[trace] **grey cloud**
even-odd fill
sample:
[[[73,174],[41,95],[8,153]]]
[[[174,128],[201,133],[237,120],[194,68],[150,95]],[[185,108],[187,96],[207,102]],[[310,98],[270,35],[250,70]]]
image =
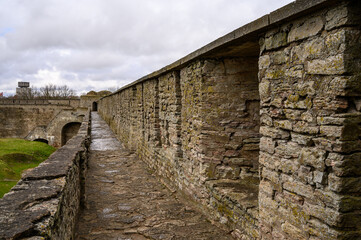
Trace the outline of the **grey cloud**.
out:
[[[65,0],[0,0],[0,32],[4,32],[0,37],[0,92],[4,91],[10,93],[16,86],[18,80],[31,81],[33,85],[43,84],[47,81],[53,83],[64,82],[74,87],[77,91],[82,92],[93,89],[98,90],[105,88],[122,86],[136,79],[178,59],[217,38],[257,18],[292,1],[290,0],[184,0],[180,1],[156,0],[134,0],[130,1],[120,0],[79,0],[75,1]]]

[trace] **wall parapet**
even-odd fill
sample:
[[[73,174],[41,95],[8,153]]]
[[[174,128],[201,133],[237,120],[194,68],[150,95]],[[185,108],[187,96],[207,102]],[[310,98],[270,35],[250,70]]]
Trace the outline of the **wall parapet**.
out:
[[[0,105],[49,105],[66,106],[70,106],[74,108],[76,108],[80,106],[80,99],[0,99]]]
[[[88,149],[90,142],[90,119],[88,113],[84,119],[77,135],[68,141],[66,145],[54,152],[46,161],[42,162],[39,166],[24,173],[21,179],[0,201],[0,239],[40,239],[40,237],[47,239],[72,239],[76,220],[82,200],[83,192],[83,181],[87,163],[88,156]]]

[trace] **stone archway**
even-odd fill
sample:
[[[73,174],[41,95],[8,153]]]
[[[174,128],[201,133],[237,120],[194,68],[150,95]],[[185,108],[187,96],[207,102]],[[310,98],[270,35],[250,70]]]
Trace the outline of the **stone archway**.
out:
[[[97,102],[93,102],[92,105],[92,111],[97,111],[98,106]]]
[[[49,144],[49,141],[45,139],[41,138],[36,138],[38,139],[34,139],[33,141],[42,142],[48,144]]]
[[[81,123],[79,122],[70,122],[63,126],[61,134],[61,146],[64,146],[68,140],[69,140],[78,133],[79,129],[81,125]]]

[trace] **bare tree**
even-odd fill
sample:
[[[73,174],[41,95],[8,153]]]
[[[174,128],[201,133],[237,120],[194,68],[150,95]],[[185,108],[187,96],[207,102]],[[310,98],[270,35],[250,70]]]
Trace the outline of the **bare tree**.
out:
[[[57,95],[61,98],[69,98],[75,96],[75,91],[71,89],[66,85],[65,85],[58,87],[57,91]]]
[[[45,85],[45,86],[40,88],[39,91],[39,98],[47,99],[51,99],[56,97],[56,89],[57,89],[56,85],[52,84],[47,84],[49,85]]]
[[[18,92],[17,92],[16,96],[11,97],[11,96],[7,98],[29,99],[71,99],[78,98],[78,97],[73,89],[71,89],[66,85],[59,86],[52,84],[48,84],[38,89],[36,88],[25,88]]]
[[[38,98],[45,99],[62,99],[75,98],[77,97],[74,90],[70,89],[67,85],[59,86],[57,86],[53,84],[49,84],[45,86],[40,88],[38,92]]]

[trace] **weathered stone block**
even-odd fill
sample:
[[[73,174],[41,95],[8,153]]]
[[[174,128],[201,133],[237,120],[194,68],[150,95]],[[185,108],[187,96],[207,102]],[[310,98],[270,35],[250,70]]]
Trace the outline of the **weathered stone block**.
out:
[[[316,122],[316,119],[313,114],[312,111],[308,111],[301,114],[301,120],[311,123]]]
[[[326,50],[325,46],[325,42],[323,38],[316,38],[308,41],[304,44],[303,48],[304,56],[307,57],[302,60],[306,60],[305,59],[311,60],[317,58],[321,58],[325,56],[325,52]]]
[[[266,114],[262,114],[260,118],[261,125],[262,124],[264,124],[270,127],[273,125],[273,121],[271,117],[270,116]]]
[[[278,144],[276,148],[275,147],[275,151],[280,157],[285,158],[298,158],[300,153],[301,148],[297,143],[291,142],[283,143],[285,142],[278,142]]]
[[[261,177],[264,178],[269,179],[272,183],[277,184],[279,183],[279,177],[278,173],[265,168],[263,168],[262,171]]]
[[[266,166],[268,168],[273,169],[277,169],[279,165],[280,161],[281,160],[277,157],[273,155],[273,156],[265,152],[262,152],[261,150],[259,158],[259,163],[262,165]]]
[[[288,36],[288,42],[291,42],[299,40],[316,35],[316,34],[320,33],[324,26],[323,20],[320,16],[316,16],[316,17],[309,18],[306,20],[302,20],[294,24]]]
[[[307,215],[313,216],[326,222],[328,225],[333,226],[339,226],[341,221],[341,214],[336,211],[330,208],[325,207],[317,205],[310,204],[309,202],[305,202],[305,206],[304,209]]]
[[[278,65],[287,63],[289,61],[290,47],[286,48],[282,51],[278,51],[273,53],[272,58],[272,63]]]
[[[315,171],[313,172],[314,178],[313,176],[313,181],[316,183],[322,184],[322,185],[327,183],[327,174],[325,172]]]
[[[304,184],[299,182],[286,182],[283,184],[283,188],[289,191],[300,195],[307,198],[312,199],[313,197],[314,192],[313,188],[309,185]]]
[[[301,153],[300,151],[299,160],[300,164],[305,165],[311,166],[321,171],[323,171],[325,168],[326,151],[320,149],[314,148],[302,148]]]
[[[344,4],[328,11],[326,15],[326,21],[325,28],[326,30],[330,30],[337,27],[347,24],[347,23],[349,20],[349,12],[347,7],[348,6]]]
[[[313,174],[311,170],[311,167],[303,166],[301,165],[298,170],[298,177],[303,183],[307,184],[307,183],[312,185],[313,183],[314,185],[313,178]]]
[[[311,134],[313,135],[318,133],[319,131],[319,127],[312,124],[305,122],[299,121],[293,125],[293,131],[294,131],[298,133],[304,133]]]
[[[277,210],[278,206],[278,203],[276,201],[269,197],[265,195],[260,193],[259,204],[261,206],[266,208],[264,209],[269,209],[270,211],[275,210]]]
[[[284,77],[285,70],[279,67],[271,67],[267,69],[265,73],[265,78],[271,80],[276,80],[281,78]]]
[[[327,206],[332,208],[334,209],[338,209],[340,205],[341,201],[341,196],[333,192],[328,190],[316,189],[315,192],[315,200],[321,202]]]
[[[316,95],[315,82],[313,81],[308,81],[304,82],[299,82],[296,86],[296,92],[299,96],[303,97],[312,96]]]
[[[272,36],[265,39],[265,48],[268,50],[278,48],[286,45],[287,43],[287,33],[285,32],[278,32]]]
[[[310,146],[311,144],[312,146],[313,140],[312,136],[300,134],[292,132],[291,133],[291,137],[292,141],[293,141],[301,145]]]
[[[292,130],[292,122],[288,120],[277,120],[275,121],[274,122],[274,126],[278,127],[279,128],[288,130]]]
[[[307,239],[307,236],[300,228],[293,225],[288,222],[285,222],[281,227],[282,231],[286,233],[292,239]]]
[[[264,136],[270,137],[276,139],[288,139],[290,135],[291,134],[287,131],[286,131],[279,129],[265,126],[261,126],[260,129],[260,133]]]
[[[280,201],[280,206],[285,208],[285,210],[288,209],[288,214],[286,215],[292,214],[294,219],[297,221],[295,222],[301,222],[306,223],[308,218],[307,216],[303,217],[301,216],[304,215],[302,211],[302,206],[304,202],[304,197],[288,191],[283,191],[282,193],[276,192],[275,200],[276,199],[279,203]]]
[[[327,50],[331,55],[335,55],[344,53],[346,49],[346,31],[342,29],[341,30],[334,33],[332,33],[326,36],[325,40],[325,44],[327,48]]]
[[[342,136],[341,135],[344,129],[344,127],[340,126],[320,126],[320,134],[330,137],[334,138],[338,138]]]
[[[297,172],[297,169],[298,171],[300,165],[298,161],[293,159],[281,159],[280,163],[278,167],[278,169],[285,173],[291,174]]]
[[[346,72],[347,71],[344,57],[343,53],[338,55],[329,57],[325,59],[319,59],[308,61],[306,67],[307,65],[306,70],[308,74],[330,75],[342,74]]]
[[[307,232],[312,235],[314,240],[322,238],[329,239],[337,239],[341,234],[341,233],[330,227],[326,224],[315,218],[311,219],[310,218],[309,225],[305,228],[307,228]]]
[[[271,138],[266,137],[262,137],[260,140],[260,150],[268,153],[273,154],[275,150],[275,146],[276,142]]]
[[[335,153],[329,153],[327,160],[326,158],[326,163],[328,166],[332,166],[333,171],[335,175],[340,177],[343,176],[361,176],[361,153],[356,153],[349,155],[343,155]]]
[[[324,110],[335,111],[343,109],[347,109],[349,106],[347,99],[343,98],[339,98],[323,97],[319,96],[321,97],[316,96],[313,100],[313,108],[319,110]]]
[[[338,177],[334,174],[330,173],[328,177],[328,182],[330,190],[331,190],[338,193],[342,192],[345,193],[356,193],[361,191],[361,177]]]
[[[251,158],[228,158],[230,159],[225,158],[224,161],[226,163],[230,165],[239,166],[247,166],[252,167],[254,164],[254,160]]]
[[[267,80],[262,80],[259,85],[259,90],[260,98],[262,101],[266,101],[270,96],[270,82]]]
[[[260,70],[262,69],[266,69],[270,66],[271,62],[270,56],[268,55],[263,55],[265,56],[260,56],[259,59],[258,65]]]
[[[277,109],[281,108],[283,104],[283,99],[284,101],[283,97],[275,97],[271,100],[270,104],[271,106],[277,108]]]
[[[293,95],[288,96],[287,100],[285,101],[284,105],[286,108],[301,109],[310,109],[312,106],[312,99],[308,97],[307,97],[304,99],[300,99],[300,96],[297,94]]]
[[[295,66],[294,66],[290,68],[285,71],[285,76],[293,78],[301,78],[299,79],[303,78],[305,71],[303,65],[297,65]]]
[[[240,169],[236,167],[232,166],[217,166],[216,169],[217,179],[237,179],[239,175],[240,171]]]
[[[317,117],[317,123],[320,125],[335,125],[342,126],[345,121],[345,118],[337,117],[330,117],[324,116],[326,117]]]
[[[266,219],[268,220],[263,222],[266,224],[270,226],[274,226],[280,224],[280,220],[278,216],[277,218],[277,210],[274,210],[268,207],[269,203],[268,204],[266,203],[264,204],[260,203],[260,207],[261,206],[263,207],[260,209],[265,209],[259,212],[259,217],[261,220]],[[260,201],[263,201],[263,197],[262,200]],[[265,210],[266,209],[268,210]]]
[[[259,191],[271,198],[273,197],[274,189],[271,183],[271,182],[263,180],[262,182],[261,180],[259,187]]]
[[[303,110],[289,109],[284,109],[284,113],[287,119],[294,120],[301,120],[301,115],[304,111]]]

